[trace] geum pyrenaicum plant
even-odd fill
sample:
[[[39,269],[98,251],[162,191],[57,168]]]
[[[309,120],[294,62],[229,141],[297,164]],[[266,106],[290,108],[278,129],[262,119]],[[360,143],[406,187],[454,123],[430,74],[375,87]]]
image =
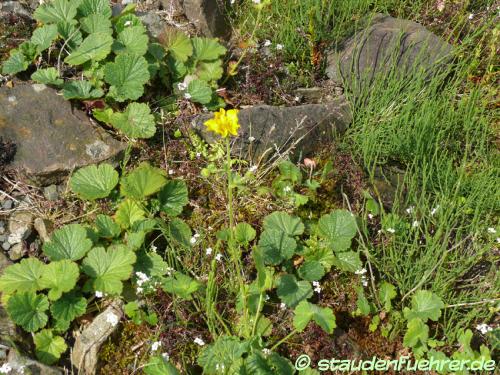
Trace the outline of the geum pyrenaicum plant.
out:
[[[154,290],[143,285],[145,276],[162,286],[167,292],[182,293],[186,299],[200,286],[197,282],[179,272],[173,272],[160,255],[145,247],[147,235],[155,230],[162,230],[173,243],[184,243],[191,235],[191,230],[178,216],[188,202],[187,185],[181,180],[168,179],[163,171],[144,163],[120,177],[109,164],[94,165],[80,169],[70,179],[70,189],[82,199],[92,201],[109,197],[119,184],[119,196],[112,199],[117,208],[114,217],[98,214],[92,225],[72,224],[66,225],[54,231],[42,249],[46,262],[30,257],[6,268],[0,279],[0,288],[3,303],[11,319],[26,331],[33,333],[37,357],[44,363],[54,364],[67,349],[65,335],[77,318],[101,304],[100,298],[119,298],[126,288],[138,292],[132,283],[141,284],[146,292]],[[154,320],[154,316],[135,311],[136,319]],[[129,306],[128,313],[132,316],[133,306]]]

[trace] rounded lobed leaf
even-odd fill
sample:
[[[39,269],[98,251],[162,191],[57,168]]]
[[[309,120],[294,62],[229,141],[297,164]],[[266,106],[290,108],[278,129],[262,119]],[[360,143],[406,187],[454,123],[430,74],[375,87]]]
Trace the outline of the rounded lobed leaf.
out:
[[[297,247],[296,241],[284,232],[279,230],[270,229],[266,229],[261,235],[258,246],[261,251],[264,262],[270,265],[278,265],[283,261],[292,258]]]
[[[159,190],[167,184],[166,174],[162,169],[153,167],[148,163],[143,163],[124,176],[120,182],[120,190],[122,195],[128,198],[140,200],[158,192]]]
[[[35,332],[42,328],[47,324],[48,318],[47,314],[45,313],[49,308],[48,298],[43,295],[38,295],[34,292],[25,292],[23,293],[17,293],[10,297],[7,304],[7,311],[12,320],[26,331],[31,332]]]
[[[182,213],[184,206],[189,202],[188,195],[188,191],[187,186],[185,182],[181,180],[169,180],[163,188],[159,191],[158,197],[160,204],[160,209],[168,215],[171,216],[176,216]]]
[[[357,232],[357,224],[354,215],[346,210],[336,210],[329,214],[322,216],[318,222],[317,229],[319,235],[336,251],[344,251],[350,248],[352,239],[354,238]]]
[[[43,246],[43,252],[48,256],[50,260],[55,261],[67,259],[75,261],[83,258],[92,247],[92,241],[87,238],[87,232],[84,227],[79,224],[70,224],[59,229],[54,232],[49,240]]]
[[[45,329],[34,335],[35,351],[37,358],[46,364],[50,365],[56,362],[67,349],[67,346],[63,338],[59,336],[54,336],[51,330]]]
[[[98,166],[93,165],[79,169],[71,178],[70,183],[71,190],[82,198],[84,199],[93,200],[100,198],[104,198],[108,196],[117,184],[119,178],[118,173],[110,164],[102,164]]]
[[[21,262],[7,267],[0,278],[0,291],[7,294],[12,294],[16,292],[33,292],[42,289],[40,282],[44,269],[47,266],[37,259],[35,258],[22,259]]]
[[[290,215],[285,212],[281,212],[277,211],[269,215],[264,219],[263,226],[265,230],[278,230],[283,232],[290,237],[297,236],[301,235],[304,231],[304,226],[300,219],[300,218]]]
[[[125,136],[132,138],[151,138],[156,132],[155,120],[148,105],[144,103],[130,103],[124,112],[106,113],[108,122],[115,128],[120,130]]]
[[[69,260],[53,261],[44,268],[42,276],[40,280],[40,284],[43,289],[49,289],[48,296],[50,300],[58,300],[64,292],[68,292],[74,288],[79,276],[79,269],[77,264]]]
[[[312,296],[313,292],[310,283],[306,281],[297,281],[295,276],[289,274],[285,274],[278,279],[277,286],[277,293],[280,298],[287,306],[294,307],[302,301]]]

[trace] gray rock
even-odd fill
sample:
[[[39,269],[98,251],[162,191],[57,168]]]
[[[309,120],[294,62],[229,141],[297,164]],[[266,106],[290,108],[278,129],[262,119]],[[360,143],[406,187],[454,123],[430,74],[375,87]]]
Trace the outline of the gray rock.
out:
[[[369,22],[369,26],[344,42],[339,50],[328,55],[328,66],[326,70],[329,77],[336,82],[341,82],[345,79],[348,85],[357,90],[363,90],[370,86],[378,75],[388,75],[391,71],[402,77],[421,71],[428,76],[437,72],[451,58],[452,47],[443,40],[429,31],[423,26],[414,22],[377,14]]]
[[[78,374],[86,375],[95,374],[98,360],[98,353],[101,346],[118,328],[118,323],[123,316],[122,306],[123,302],[116,300],[101,313],[94,320],[76,339],[71,355],[71,361],[73,366]]]
[[[52,223],[47,220],[45,220],[41,218],[36,218],[34,222],[34,227],[43,243],[47,242],[50,238],[48,232],[49,234],[47,227],[52,227]]]
[[[46,199],[50,201],[57,201],[59,198],[59,194],[57,185],[52,185],[45,187],[43,191],[43,194]]]
[[[0,243],[7,241],[7,235],[5,234],[0,234]]]
[[[6,241],[2,243],[2,248],[4,251],[8,251],[12,245],[7,241]]]
[[[8,199],[4,201],[2,205],[2,209],[4,210],[8,210],[12,209],[13,205],[13,201],[9,199]]]
[[[219,37],[223,39],[229,39],[231,32],[231,27],[225,13],[225,7],[229,6],[228,1],[226,0],[183,0],[182,4],[185,14],[188,19],[200,32],[209,37]]]
[[[28,238],[32,231],[33,217],[31,213],[23,211],[18,211],[13,213],[10,217],[8,227],[9,231],[9,235],[8,240],[11,244],[16,244]]]
[[[19,171],[31,182],[46,185],[57,182],[76,168],[110,159],[116,158],[126,146],[122,143],[116,141],[100,128],[92,125],[85,113],[75,108],[54,90],[43,85],[27,85],[23,84],[12,88],[0,87],[0,132],[5,138],[13,141],[17,146],[17,152],[13,162],[8,166]]]
[[[152,12],[138,12],[137,15],[145,25],[151,37],[156,38],[162,33],[167,25],[163,19],[156,13]]]
[[[23,243],[16,243],[10,248],[9,253],[9,257],[12,261],[16,261],[22,259],[26,252],[26,250]]]
[[[62,375],[64,374],[62,370],[56,367],[48,366],[24,356],[19,353],[14,349],[11,349],[9,352],[7,362],[13,370],[8,375],[34,374],[39,375]]]
[[[313,104],[290,107],[277,107],[262,105],[240,110],[239,115],[240,129],[232,149],[237,156],[244,159],[256,161],[263,157],[268,158],[278,150],[281,154],[293,145],[292,156],[297,157],[309,156],[320,150],[322,145],[332,139],[334,134],[344,132],[352,118],[348,104],[342,97],[327,104]],[[203,115],[193,119],[193,125],[207,142],[211,142],[215,139],[213,133],[207,132],[203,123],[213,115]]]
[[[26,17],[31,17],[31,13],[23,7],[23,6],[20,2],[16,1],[2,1],[4,2],[0,2],[0,13],[4,12],[7,13],[12,13]]]

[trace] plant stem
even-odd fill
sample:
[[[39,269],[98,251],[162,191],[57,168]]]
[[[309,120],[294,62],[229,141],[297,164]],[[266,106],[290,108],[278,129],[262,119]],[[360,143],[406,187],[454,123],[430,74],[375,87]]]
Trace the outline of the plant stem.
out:
[[[270,350],[273,351],[280,345],[298,332],[297,331],[295,328],[293,331],[282,339],[280,340],[271,347]]]

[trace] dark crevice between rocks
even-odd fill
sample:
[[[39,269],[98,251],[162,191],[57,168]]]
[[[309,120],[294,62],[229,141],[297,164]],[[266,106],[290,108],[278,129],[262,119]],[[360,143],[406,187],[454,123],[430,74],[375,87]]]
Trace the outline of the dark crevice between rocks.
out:
[[[2,171],[5,166],[11,162],[12,162],[16,153],[17,147],[14,143],[8,140],[4,141],[2,137],[0,137],[0,171]]]

